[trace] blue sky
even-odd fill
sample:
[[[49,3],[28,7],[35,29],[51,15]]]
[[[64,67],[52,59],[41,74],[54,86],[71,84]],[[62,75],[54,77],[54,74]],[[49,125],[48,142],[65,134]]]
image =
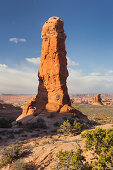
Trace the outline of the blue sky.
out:
[[[113,0],[45,0],[0,0],[0,85],[0,93],[36,93],[38,83],[37,78],[37,74],[39,67],[39,59],[41,52],[41,30],[44,23],[52,16],[56,16],[60,17],[64,22],[64,29],[67,36],[66,43],[66,48],[68,60],[68,67],[70,75],[68,79],[68,84],[69,92],[80,93],[113,93],[113,25]]]

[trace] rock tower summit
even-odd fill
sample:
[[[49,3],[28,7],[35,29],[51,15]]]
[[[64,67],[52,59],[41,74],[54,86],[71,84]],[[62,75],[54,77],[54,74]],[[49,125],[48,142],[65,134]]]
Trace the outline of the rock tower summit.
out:
[[[37,98],[37,108],[44,108],[51,111],[59,111],[62,106],[66,104],[70,106],[71,104],[67,89],[66,81],[68,76],[67,63],[65,46],[65,42],[66,36],[63,29],[64,23],[59,17],[51,17],[44,25],[42,29],[41,38],[43,39],[42,46],[41,55],[40,62],[41,60],[40,69],[38,73],[39,81],[38,93]]]

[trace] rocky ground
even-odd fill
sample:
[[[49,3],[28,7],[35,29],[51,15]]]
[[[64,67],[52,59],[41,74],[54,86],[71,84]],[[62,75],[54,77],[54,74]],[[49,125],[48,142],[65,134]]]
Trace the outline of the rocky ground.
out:
[[[4,146],[9,146],[13,143],[17,143],[18,142],[22,144],[22,146],[30,148],[30,153],[24,157],[19,159],[25,162],[28,162],[35,163],[37,167],[37,169],[41,170],[46,169],[44,170],[48,170],[54,167],[56,163],[56,153],[60,151],[61,150],[77,150],[77,148],[85,149],[85,139],[81,139],[81,134],[72,135],[68,135],[58,134],[57,130],[62,122],[63,123],[66,119],[66,116],[68,119],[72,118],[72,115],[56,114],[48,113],[50,114],[40,114],[38,118],[43,120],[42,126],[41,128],[37,127],[33,127],[33,123],[26,125],[27,124],[22,125],[22,124],[15,125],[11,128],[0,128],[0,145],[1,149]],[[107,109],[105,106],[101,106],[81,105],[76,105],[76,108],[82,111],[87,114],[89,118],[93,119],[94,117],[90,117],[93,113],[93,116],[97,113],[97,111],[102,114],[103,113],[103,117],[101,117],[101,119],[103,118]],[[5,110],[0,111],[1,116],[10,119],[8,118],[14,117],[15,119],[21,114],[21,110],[15,110],[17,109],[9,110],[10,111],[3,109]],[[87,161],[92,161],[93,159],[91,152],[87,151],[88,152],[84,151],[84,157],[85,155]],[[100,127],[105,128],[111,128],[112,124],[107,124],[103,125],[99,125]],[[87,122],[89,130],[94,128],[97,127],[92,125],[94,124],[90,124],[90,121]],[[13,170],[11,168],[11,164],[1,169]],[[34,116],[33,119],[36,119],[37,116]],[[108,107],[108,111],[109,109],[111,110],[112,109]],[[82,133],[84,133],[85,129]],[[91,122],[94,123],[95,125],[95,122]],[[112,117],[112,112],[111,115]],[[103,107],[103,111],[102,110]]]
[[[71,150],[76,151],[78,147],[79,148],[84,149],[85,147],[85,139],[81,138],[81,134],[75,136],[71,135],[62,135],[58,134],[54,135],[46,135],[42,137],[32,137],[28,139],[24,139],[26,138],[25,134],[24,135],[22,131],[21,133],[20,133],[22,137],[23,134],[23,140],[21,137],[21,144],[25,147],[32,148],[29,150],[31,150],[30,154],[25,157],[20,159],[21,160],[27,163],[28,162],[36,163],[34,164],[36,165],[38,170],[44,170],[42,169],[48,170],[52,169],[56,164],[56,153],[57,153],[61,150],[66,150],[70,151]],[[85,156],[87,161],[92,161],[93,159],[92,155],[90,151],[84,151],[83,155]],[[107,125],[102,125],[98,127],[105,128],[111,128],[112,124],[105,124]],[[11,165],[9,165],[1,169],[4,170],[6,169],[9,170],[11,169]],[[13,138],[8,141],[13,142]],[[20,141],[19,137],[18,140]],[[27,134],[31,133],[29,132],[30,133],[26,133]],[[86,131],[82,132],[83,133]],[[37,133],[38,135],[38,132]]]

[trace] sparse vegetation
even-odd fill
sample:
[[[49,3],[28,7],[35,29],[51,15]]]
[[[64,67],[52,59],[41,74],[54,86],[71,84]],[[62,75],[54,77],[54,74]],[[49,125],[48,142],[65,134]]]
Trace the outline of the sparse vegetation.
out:
[[[59,132],[67,134],[76,134],[77,132],[81,132],[84,127],[84,124],[76,121],[77,120],[69,119],[71,120],[67,120],[63,122],[63,123],[58,130]]]
[[[27,123],[25,128],[31,130],[37,128],[46,129],[47,127],[45,121],[41,118],[37,119],[37,122],[33,123]]]
[[[98,106],[94,105],[82,104],[74,104],[74,103],[71,105],[80,111],[84,114],[89,118],[89,120],[95,121],[102,124],[111,123],[113,123],[113,106],[104,106],[106,105]]]
[[[93,150],[97,155],[97,157],[95,157],[96,161],[95,160],[93,166],[97,169],[101,170],[101,169],[105,170],[103,169],[113,169],[113,128],[109,129],[105,129],[97,128],[93,131],[94,130],[90,131],[86,132],[87,133],[82,134],[82,138],[86,138],[86,149],[89,150]]]
[[[85,163],[85,158],[82,154],[82,150],[80,149],[79,148],[76,152],[70,151],[59,151],[56,155],[57,159],[57,163],[55,167],[53,168],[58,170],[60,169],[63,170],[73,169],[71,170],[89,170],[91,169],[90,165],[86,162]]]
[[[1,152],[0,167],[0,168],[10,163],[11,163],[16,160],[23,156],[29,152],[29,150],[25,148],[22,148],[20,144],[12,144],[11,146],[5,147],[2,148]]]
[[[49,141],[43,141],[40,146],[43,146],[47,144],[51,144],[50,143]]]
[[[60,169],[62,170],[67,169],[78,170],[76,169],[83,170],[112,170],[113,168],[113,129],[106,129],[96,128],[95,130],[89,131],[83,134],[82,133],[82,138],[86,138],[86,151],[90,150],[94,151],[92,153],[94,158],[93,162],[90,163],[86,162],[85,158],[82,154],[83,151],[79,149],[77,152],[69,151],[59,151],[56,156],[57,158],[57,163],[54,169]]]
[[[34,142],[34,146],[33,144],[34,147],[39,147],[40,146],[38,142]]]
[[[18,160],[15,162],[14,163],[11,170],[37,170],[37,168],[35,164],[30,162],[26,163],[25,163],[22,161]]]

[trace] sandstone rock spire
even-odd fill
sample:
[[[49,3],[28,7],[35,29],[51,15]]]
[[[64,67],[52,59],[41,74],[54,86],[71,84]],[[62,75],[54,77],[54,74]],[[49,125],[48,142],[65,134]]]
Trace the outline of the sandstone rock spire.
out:
[[[44,25],[42,29],[41,38],[43,39],[42,46],[41,56],[40,61],[41,61],[40,68],[39,73],[38,71],[39,83],[37,99],[37,108],[42,108],[53,111],[59,111],[62,106],[66,104],[71,105],[71,104],[67,89],[66,80],[68,76],[67,63],[66,55],[65,44],[66,35],[65,35],[63,27],[64,23],[59,17],[51,17]]]
[[[95,96],[94,99],[94,103],[92,104],[97,105],[103,105],[101,97],[101,94],[97,94],[96,98]]]
[[[71,107],[71,103],[67,88],[66,81],[68,76],[67,63],[65,46],[65,42],[66,36],[63,29],[64,23],[59,17],[51,17],[44,25],[42,29],[41,38],[43,39],[42,46],[40,61],[41,61],[39,70],[38,75],[39,80],[38,93],[34,98],[27,102],[27,103],[23,108],[23,113],[17,119],[17,121],[31,114],[35,113],[37,113],[33,115],[37,115],[40,113],[54,112],[65,113],[71,113],[76,116],[79,117],[86,117],[79,111]]]

